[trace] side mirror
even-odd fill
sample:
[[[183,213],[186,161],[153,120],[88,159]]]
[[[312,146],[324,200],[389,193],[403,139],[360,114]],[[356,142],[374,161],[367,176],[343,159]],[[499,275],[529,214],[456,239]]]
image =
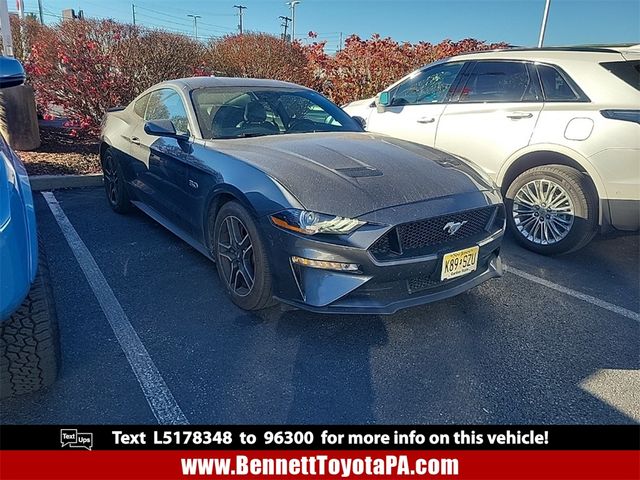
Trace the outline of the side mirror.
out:
[[[366,130],[366,121],[363,117],[359,116],[353,116],[352,118],[361,126],[363,130]]]
[[[26,79],[26,73],[21,63],[17,59],[10,57],[0,56],[0,88],[8,88],[24,84]]]
[[[159,120],[147,121],[144,125],[144,131],[149,135],[163,137],[167,137],[181,139],[183,140],[188,139],[188,136],[180,134],[176,132],[175,126],[171,120],[165,120]]]
[[[379,94],[377,102],[377,109],[379,113],[381,113],[385,111],[385,109],[391,105],[391,97],[389,92],[388,91],[384,91]]]
[[[380,93],[378,104],[382,106],[390,106],[391,101],[389,92],[387,91]]]

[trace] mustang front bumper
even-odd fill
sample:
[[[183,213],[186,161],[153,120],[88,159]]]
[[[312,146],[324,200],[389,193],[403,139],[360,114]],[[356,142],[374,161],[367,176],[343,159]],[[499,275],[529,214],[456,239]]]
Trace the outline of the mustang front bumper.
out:
[[[283,230],[270,224],[265,219],[263,231],[268,232],[267,241],[274,284],[274,296],[282,302],[307,310],[324,313],[391,314],[401,309],[433,302],[459,294],[491,278],[503,275],[499,253],[504,230],[504,209],[497,194],[490,192],[478,192],[467,196],[442,199],[396,207],[360,217],[370,223],[348,236],[315,235],[308,236]],[[473,246],[479,247],[476,270],[460,277],[442,281],[440,277],[444,255]],[[292,261],[294,256],[317,261],[346,263],[358,265],[358,271],[347,272],[303,266]],[[459,235],[449,237],[440,231],[448,220],[468,217],[468,228]],[[383,237],[399,238],[399,242],[416,248],[394,251]],[[379,247],[381,238],[391,250],[381,251]],[[420,247],[421,238],[430,244]],[[485,216],[479,216],[473,212],[486,212]],[[433,223],[425,228],[425,222]]]

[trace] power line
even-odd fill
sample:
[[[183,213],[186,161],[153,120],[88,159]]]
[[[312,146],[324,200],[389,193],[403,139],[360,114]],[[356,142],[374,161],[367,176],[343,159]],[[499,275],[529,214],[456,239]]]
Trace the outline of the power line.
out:
[[[171,14],[163,13],[165,12],[158,11],[156,7],[146,6],[138,0],[136,3],[138,8],[142,8],[152,12],[173,17],[175,18],[175,15]],[[236,14],[230,13],[212,13],[207,10],[206,15],[208,17],[231,17],[236,16]],[[176,9],[172,8],[172,12],[173,11],[179,14],[188,14],[189,12],[188,10],[180,9]]]
[[[154,13],[154,15],[161,15],[165,17],[172,19],[176,23],[184,22],[180,17],[160,11],[140,6],[141,5],[136,5],[136,9],[140,9],[148,11]],[[212,24],[201,21],[197,23],[202,26],[208,26],[217,28],[222,30],[229,31],[233,31],[234,29],[227,26]],[[218,16],[236,16],[233,14],[218,14]],[[150,16],[148,13],[144,15]],[[157,17],[153,17],[159,20]],[[209,16],[209,14],[206,15]]]
[[[143,18],[151,19],[157,22],[159,22],[172,25],[176,25],[187,28],[192,28],[193,24],[191,21],[184,19],[179,19],[171,20],[159,17],[143,12],[137,12],[137,16]]]

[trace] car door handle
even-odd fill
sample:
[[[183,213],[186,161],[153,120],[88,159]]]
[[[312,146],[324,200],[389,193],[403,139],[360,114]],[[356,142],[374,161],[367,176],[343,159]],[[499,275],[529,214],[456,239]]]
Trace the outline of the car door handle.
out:
[[[426,124],[432,123],[435,122],[435,118],[431,117],[422,117],[417,120],[417,123]]]
[[[533,114],[529,112],[513,112],[509,114],[508,113],[507,118],[514,119],[520,119],[529,118],[533,117]]]
[[[135,144],[136,145],[140,145],[140,143],[141,143],[139,138],[137,137],[132,137],[131,139],[131,143]]]

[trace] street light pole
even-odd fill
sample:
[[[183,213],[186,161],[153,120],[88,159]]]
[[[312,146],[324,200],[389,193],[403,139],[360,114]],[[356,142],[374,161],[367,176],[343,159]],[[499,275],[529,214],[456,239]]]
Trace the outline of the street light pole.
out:
[[[42,0],[38,0],[39,19],[41,24],[44,25],[43,12]]]
[[[538,48],[542,48],[544,40],[546,29],[547,22],[549,13],[550,3],[551,0],[546,0],[546,2],[540,31],[538,44]]]
[[[297,5],[300,4],[300,0],[294,0],[286,3],[289,5],[291,9],[291,42],[295,41],[295,10]]]
[[[194,36],[196,41],[198,41],[198,31],[197,22],[198,18],[202,18],[201,17],[200,15],[188,14],[187,15],[187,16],[193,18],[194,24]]]
[[[2,38],[3,48],[3,55],[13,57],[14,55],[13,45],[12,38],[8,8],[6,0],[0,0],[0,29]]]

